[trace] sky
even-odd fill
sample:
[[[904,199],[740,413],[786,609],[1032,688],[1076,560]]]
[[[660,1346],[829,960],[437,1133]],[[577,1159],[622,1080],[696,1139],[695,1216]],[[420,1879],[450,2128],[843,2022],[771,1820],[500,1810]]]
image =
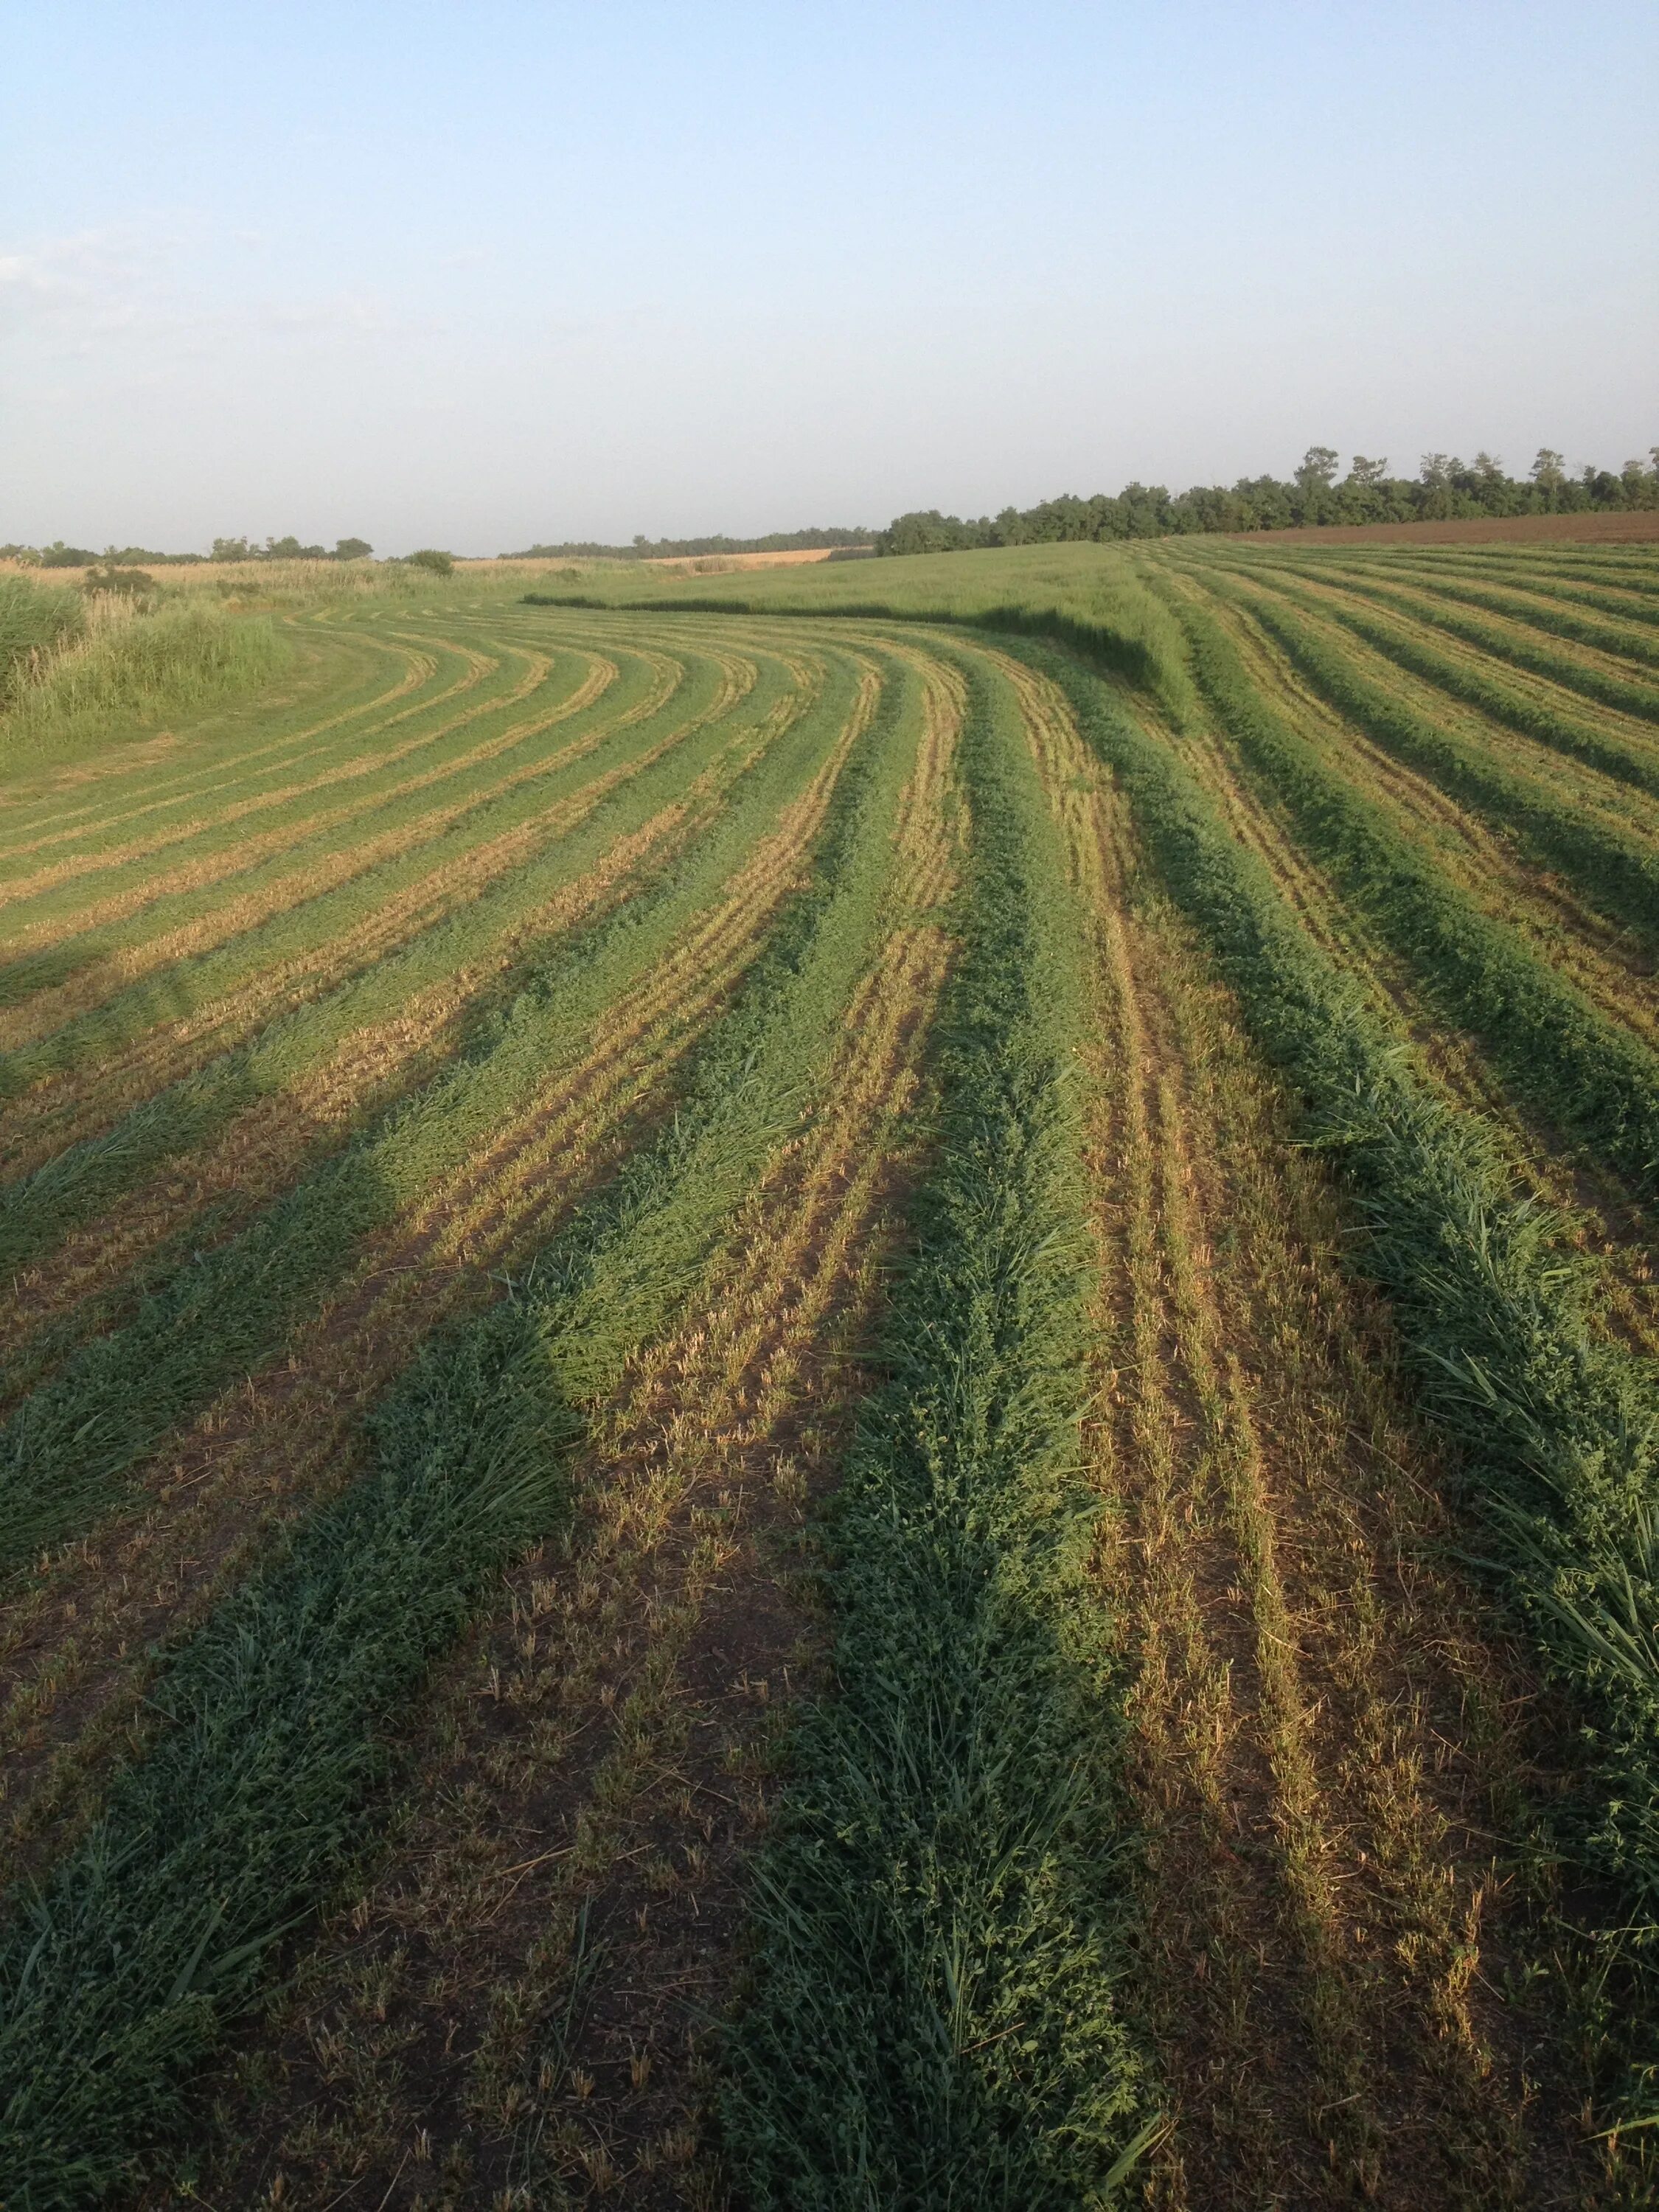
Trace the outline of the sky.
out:
[[[918,506],[975,514],[1058,494],[1288,474],[1310,443],[1387,458],[1412,475],[1423,452],[1491,450],[1521,471],[1542,444],[1613,469],[1659,441],[1659,7],[1651,0],[1135,0],[1135,4],[568,0],[25,0],[8,9],[0,100],[0,540],[204,549],[215,535],[365,536],[383,553],[431,544],[483,555],[542,542],[873,524]]]

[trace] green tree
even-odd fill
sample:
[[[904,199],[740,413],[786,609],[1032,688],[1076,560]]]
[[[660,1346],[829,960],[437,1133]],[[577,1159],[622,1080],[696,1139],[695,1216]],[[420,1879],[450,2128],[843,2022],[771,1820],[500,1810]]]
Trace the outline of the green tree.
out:
[[[368,542],[360,538],[342,538],[336,544],[333,558],[343,562],[366,559],[373,556],[373,547]]]

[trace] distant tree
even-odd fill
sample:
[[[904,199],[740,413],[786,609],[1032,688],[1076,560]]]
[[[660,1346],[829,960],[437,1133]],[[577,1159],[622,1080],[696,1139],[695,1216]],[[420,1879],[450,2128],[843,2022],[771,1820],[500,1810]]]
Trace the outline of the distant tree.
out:
[[[346,562],[369,558],[373,553],[373,547],[368,541],[356,537],[342,538],[337,542],[333,557],[338,561]]]
[[[1296,471],[1296,479],[1307,491],[1317,487],[1328,488],[1334,480],[1340,458],[1334,449],[1316,445],[1308,449]]]
[[[99,556],[91,550],[67,545],[60,539],[42,549],[40,556],[40,565],[48,568],[87,567],[95,562]]]
[[[416,550],[405,557],[407,563],[445,576],[452,574],[454,566],[454,556],[447,551],[428,548]]]
[[[1369,487],[1378,486],[1386,480],[1389,464],[1386,457],[1374,459],[1360,455],[1354,455],[1351,464],[1350,478],[1355,484]]]
[[[234,538],[219,537],[213,539],[210,558],[215,562],[244,562],[257,556],[255,550],[246,536]]]

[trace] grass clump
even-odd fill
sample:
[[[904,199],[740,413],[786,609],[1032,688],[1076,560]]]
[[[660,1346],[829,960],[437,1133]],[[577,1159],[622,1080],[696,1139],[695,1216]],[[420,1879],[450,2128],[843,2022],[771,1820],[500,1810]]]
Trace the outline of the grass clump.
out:
[[[1051,824],[1016,720],[979,680],[962,751],[973,831],[961,962],[940,1016],[939,1145],[883,1340],[891,1376],[865,1413],[833,1518],[834,1692],[799,1730],[789,1788],[753,1887],[757,1943],[753,1985],[728,2045],[726,2132],[748,2201],[795,2212],[962,2203],[1022,2211],[1110,2202],[1147,2139],[1142,2062],[1115,2002],[1124,1946],[1126,1841],[1115,1788],[1121,1682],[1110,1626],[1088,1572],[1095,1502],[1077,1477],[1089,1265],[1074,1074],[1080,942]]]

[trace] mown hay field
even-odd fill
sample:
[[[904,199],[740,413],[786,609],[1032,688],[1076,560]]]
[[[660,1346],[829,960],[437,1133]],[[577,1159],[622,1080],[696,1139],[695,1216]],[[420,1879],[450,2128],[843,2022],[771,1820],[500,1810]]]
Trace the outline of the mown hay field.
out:
[[[947,2208],[1570,2207],[1650,2203],[1659,2186],[1659,1307],[1651,1273],[1659,1132],[1659,556],[1640,546],[1341,546],[1216,541],[846,562],[720,576],[524,574],[268,600],[263,687],[0,771],[0,2199],[11,2212],[88,2206]]]

